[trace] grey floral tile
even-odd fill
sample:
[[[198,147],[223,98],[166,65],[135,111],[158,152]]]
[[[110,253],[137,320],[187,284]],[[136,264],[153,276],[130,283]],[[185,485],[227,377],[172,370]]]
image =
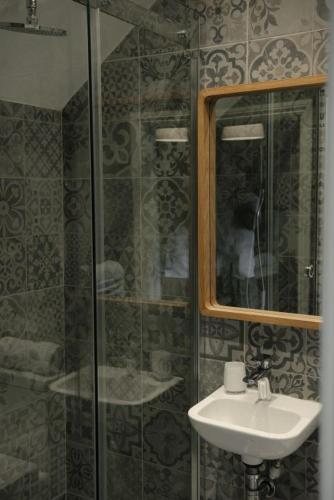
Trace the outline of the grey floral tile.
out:
[[[117,60],[122,59],[127,59],[132,58],[139,57],[139,28],[134,27],[125,37],[121,42],[112,52],[106,59],[105,62]]]
[[[25,148],[24,124],[22,120],[16,120],[0,116],[0,154],[1,176],[12,177],[24,177]]]
[[[77,371],[88,366],[92,367],[93,363],[92,337],[86,341],[65,337],[65,365],[66,373],[70,373],[74,371]],[[87,392],[87,381],[90,385],[90,390],[93,386],[93,373],[91,372],[87,378],[87,380],[85,377],[81,385],[80,381],[77,388],[78,392],[78,396],[82,390]]]
[[[312,72],[312,34],[301,34],[301,35],[265,40],[260,40],[251,42],[249,48],[249,80],[253,82],[258,82],[270,80],[290,78],[296,78],[310,75]]]
[[[0,179],[0,236],[5,237],[20,236],[24,233],[25,227],[25,196],[24,181],[17,179]]]
[[[154,500],[158,499],[165,500],[185,500],[191,498],[191,477],[188,475],[176,472],[173,468],[166,468],[144,463],[143,478],[143,500]]]
[[[28,179],[26,182],[26,206],[27,228],[27,233],[32,234],[49,234],[62,232],[63,228],[63,195],[62,184],[60,180],[42,180]]]
[[[141,146],[142,162],[142,171],[144,177],[182,177],[190,175],[191,169],[191,148],[189,142],[158,142],[155,140],[157,128],[187,128],[191,134],[189,120],[179,119],[166,119],[164,120],[143,120],[141,124],[142,142]]]
[[[139,33],[140,47],[140,52],[142,56],[147,56],[157,54],[176,52],[186,48],[189,48],[189,44],[186,35],[183,40],[180,40],[180,44],[177,43],[177,40],[169,38],[160,34],[141,28]],[[181,43],[184,40],[185,43]]]
[[[94,414],[92,401],[82,398],[66,396],[66,436],[69,440],[83,444],[87,446],[93,446],[94,434]]]
[[[142,435],[142,407],[139,405],[130,405],[126,406],[116,405],[108,405],[107,408],[106,424],[107,442],[108,451],[124,455],[130,456],[137,459],[141,459]]]
[[[140,182],[136,179],[106,179],[104,182],[104,205],[105,213],[109,214],[105,221],[105,258],[119,263],[122,267],[124,271],[125,293],[137,294],[141,290],[140,271],[140,240],[139,235],[140,219]]]
[[[81,232],[89,232],[91,223],[91,190],[90,181],[81,179],[79,180],[64,180],[64,213],[65,231],[74,233]]]
[[[27,177],[47,177],[60,178],[62,175],[62,141],[61,126],[44,122],[34,122],[26,121],[25,130],[25,153],[26,157],[25,166],[25,172]]]
[[[271,390],[275,393],[279,393],[291,396],[296,398],[303,399],[307,399],[306,395],[307,391],[305,376],[302,374],[298,374],[288,373],[284,371],[272,370],[270,376],[270,380]]]
[[[244,468],[240,456],[225,451],[216,447],[201,439],[200,442],[200,477],[213,482],[214,489],[219,488],[218,483],[225,486],[229,485],[239,491],[244,488]],[[219,498],[220,498],[218,490],[217,492]]]
[[[319,500],[320,480],[320,465],[319,448],[316,443],[307,443],[306,446],[306,500]]]
[[[67,475],[67,491],[71,494],[76,494],[83,498],[90,498],[94,497],[95,480],[94,465],[94,454],[92,448],[80,446],[74,442],[67,441],[66,469]]]
[[[24,241],[22,239],[14,238],[7,239],[0,239],[0,295],[10,295],[21,292],[26,290],[26,250]]]
[[[277,482],[277,491],[274,498],[278,500],[304,500],[305,498],[306,479],[305,470],[306,461],[305,456],[305,448],[303,447],[292,455],[282,460],[281,466],[282,468],[282,472],[281,476]]]
[[[314,4],[313,0],[295,0],[292,2],[289,0],[250,0],[249,8],[250,10],[249,18],[250,38],[257,38],[265,36],[273,36],[308,31],[313,30],[313,22]]]
[[[143,311],[142,332],[143,338],[143,348],[148,351],[159,350],[165,350],[175,354],[188,355],[193,351],[192,340],[192,334],[190,312],[189,307],[171,307],[163,305],[153,305],[143,304]]]
[[[247,79],[246,70],[246,57],[247,51],[246,44],[238,43],[238,44],[200,51],[200,84],[201,88],[206,88],[230,85],[235,85],[245,83]]]
[[[109,121],[119,119],[123,120],[127,117],[137,118],[139,106],[139,63],[138,59],[131,59],[129,60],[124,60],[108,62],[102,65],[102,89],[103,111],[103,121]]]
[[[256,357],[262,354],[270,355],[273,369],[298,374],[304,374],[306,367],[305,350],[307,334],[306,330],[299,329],[292,327],[284,327],[269,325],[262,325],[254,323],[246,323],[246,356],[247,362],[251,363],[252,357]]]
[[[310,376],[306,377],[306,395],[304,399],[308,399],[318,401],[320,400],[320,379],[318,378],[314,378]]]
[[[76,288],[65,286],[65,326],[66,338],[80,339],[87,341],[92,338],[93,332],[93,322],[92,299],[92,293],[91,289]]]
[[[200,398],[202,399],[206,397],[223,385],[224,381],[224,370],[225,362],[218,360],[210,359],[202,357],[200,359],[200,378],[199,382]]]
[[[141,346],[141,327],[142,321],[141,306],[133,303],[119,302],[105,302],[105,322],[106,340],[112,352],[115,351],[118,355],[125,356],[131,352],[138,350]]]
[[[141,460],[136,460],[130,457],[119,455],[116,453],[108,453],[107,460],[107,480],[108,498],[117,498],[127,500],[141,500],[142,484],[142,470],[143,464]]]
[[[88,121],[70,123],[65,121],[62,127],[63,153],[63,159],[64,177],[71,178],[89,178],[91,173],[90,156],[89,127]]]
[[[322,74],[327,75],[329,70],[329,33],[326,29],[321,31],[316,31],[313,36],[313,73],[317,75],[318,74]]]
[[[92,282],[92,246],[91,235],[86,233],[78,233],[65,232],[65,257],[64,264],[65,268],[64,281],[67,286],[75,286],[90,287]]]
[[[147,407],[144,410],[143,437],[143,458],[145,462],[166,467],[173,467],[175,471],[186,473],[190,473],[190,426],[187,415],[179,414]]]
[[[26,335],[28,339],[36,341],[48,341],[63,344],[64,340],[64,295],[62,287],[52,289],[44,290],[28,293],[26,296],[27,307],[26,320]]]
[[[24,106],[23,104],[7,101],[0,101],[0,116],[3,117],[12,118],[16,118],[18,119],[23,117],[24,115]]]
[[[125,177],[140,176],[141,169],[140,160],[140,130],[138,121],[124,121],[114,122],[110,121],[105,126],[103,130],[103,160],[104,176],[109,178],[116,177]]]
[[[307,366],[307,374],[311,377],[320,377],[320,332],[317,330],[308,330],[307,333],[306,354]]]
[[[28,105],[24,105],[24,116],[25,120],[45,122],[54,123],[60,123],[61,119],[61,112],[55,110],[43,108]]]
[[[191,96],[191,82],[190,78],[191,62],[191,57],[190,53],[185,52],[183,53],[176,53],[159,55],[148,57],[144,57],[140,59],[141,82],[141,112],[143,117],[156,117],[190,114]]]
[[[202,47],[244,41],[246,40],[247,32],[247,0],[239,0],[236,2],[232,0],[191,0],[191,6],[196,9],[199,14],[200,24],[200,46]]]
[[[27,285],[29,290],[33,290],[58,286],[63,283],[63,243],[59,236],[49,235],[43,235],[41,236],[34,236],[27,239]]]
[[[201,344],[200,348],[201,352],[201,356],[224,361],[239,360],[243,360],[244,340],[244,324],[241,322],[230,320],[223,320],[216,318],[202,317],[201,322]]]
[[[19,338],[25,336],[26,320],[26,298],[25,294],[15,296],[0,298],[0,338],[8,336]]]
[[[88,83],[85,83],[74,95],[69,101],[64,108],[62,113],[62,117],[64,122],[87,122],[89,117],[88,110]]]

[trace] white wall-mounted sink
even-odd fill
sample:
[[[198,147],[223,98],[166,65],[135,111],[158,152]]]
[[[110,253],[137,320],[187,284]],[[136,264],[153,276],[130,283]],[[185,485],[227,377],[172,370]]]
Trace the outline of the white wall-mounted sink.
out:
[[[322,404],[312,401],[302,400],[278,394],[273,394],[271,401],[259,401],[257,390],[249,390],[241,394],[228,394],[223,386],[189,410],[189,415],[192,425],[201,436],[210,443],[227,451],[242,455],[245,463],[256,464],[264,460],[274,460],[283,458],[296,451],[318,426]]]

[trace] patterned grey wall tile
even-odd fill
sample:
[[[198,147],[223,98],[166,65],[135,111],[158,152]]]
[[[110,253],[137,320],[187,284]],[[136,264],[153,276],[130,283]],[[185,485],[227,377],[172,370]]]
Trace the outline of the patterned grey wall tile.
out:
[[[235,321],[226,321],[215,318],[203,317],[201,323],[201,344],[200,348],[202,357],[211,358],[224,361],[239,360],[243,360],[244,340],[244,326],[243,322]]]
[[[0,295],[9,295],[25,291],[26,289],[26,250],[24,240],[16,238],[12,238],[8,239],[0,239]]]
[[[81,446],[73,442],[68,441],[67,444],[66,469],[67,475],[67,489],[68,493],[78,495],[81,497],[90,499],[94,497],[94,484],[95,480],[94,465],[94,456],[93,449]]]
[[[93,402],[84,398],[67,396],[66,399],[66,435],[68,440],[93,447],[94,433]]]
[[[315,11],[314,26],[315,28],[320,27],[328,27],[331,11],[331,1],[329,0],[315,0]]]
[[[45,288],[55,287],[63,284],[63,241],[59,236],[51,235],[44,235],[40,236],[34,236],[27,239],[27,286],[29,290],[35,290]]]
[[[298,329],[293,327],[284,327],[269,325],[263,325],[252,323],[246,323],[246,359],[250,364],[252,357],[264,354],[271,355],[273,369],[292,373],[303,374],[306,369],[306,358],[305,353],[307,330]]]
[[[307,443],[305,447],[306,449],[306,500],[319,500],[320,478],[320,467],[319,446],[315,443]]]
[[[250,43],[249,50],[249,80],[252,82],[258,82],[270,80],[302,77],[311,75],[312,71],[312,35],[308,33],[304,34],[280,38],[254,41]]]
[[[215,49],[203,50],[200,51],[200,84],[201,88],[205,88],[229,85],[236,85],[246,83],[247,79],[246,70],[246,59],[247,49],[246,44],[239,43],[234,45],[214,48]]]
[[[190,79],[191,61],[191,53],[183,52],[185,53],[174,53],[140,58],[141,103],[141,117],[154,117],[169,116],[189,114],[191,102],[191,83]]]
[[[119,455],[115,453],[108,453],[107,462],[107,479],[108,497],[111,498],[129,500],[141,500],[142,496],[141,494],[142,490],[142,468],[143,466],[142,461],[133,459],[134,458]]]
[[[279,393],[302,399],[307,399],[306,395],[307,391],[307,382],[303,374],[297,374],[284,372],[277,370],[272,370],[270,376],[270,380],[271,388],[274,393]]]
[[[74,95],[67,104],[63,110],[62,114],[62,118],[64,122],[87,122],[89,117],[88,110],[88,83],[85,83]]]
[[[200,379],[199,383],[200,395],[200,399],[205,398],[221,386],[224,382],[224,370],[225,362],[218,360],[209,359],[201,357],[200,360]]]
[[[0,299],[0,337],[9,336],[19,338],[25,336],[26,320],[26,298],[25,294],[21,294],[23,295],[18,295],[9,297],[5,297]]]
[[[126,59],[139,57],[139,30],[137,27],[133,27],[130,32],[112,52],[106,59],[105,62],[122,59]]]
[[[181,119],[166,119],[164,120],[144,120],[141,122],[142,142],[141,146],[142,158],[142,169],[144,177],[178,177],[189,176],[191,172],[191,150],[189,142],[156,142],[156,130],[160,128],[188,128],[190,134],[190,125],[189,120]]]
[[[61,126],[42,122],[35,122],[25,121],[25,151],[26,157],[25,168],[26,176],[31,177],[56,177],[60,178],[62,175],[62,145]]]
[[[140,158],[140,130],[138,121],[122,121],[116,122],[110,121],[103,127],[103,165],[105,177],[125,177],[140,176],[141,171]]]
[[[139,35],[140,43],[140,54],[143,56],[147,56],[155,54],[159,54],[177,52],[181,50],[189,47],[189,42],[183,43],[178,44],[176,40],[172,40],[160,34],[154,33],[141,27]]]
[[[24,105],[24,116],[25,120],[36,121],[46,122],[53,123],[61,123],[61,112],[59,111],[27,105]]]
[[[178,414],[162,410],[146,407],[144,411],[143,438],[143,457],[144,461],[164,467],[173,467],[175,471],[190,473],[190,425],[187,415]]]
[[[63,206],[63,193],[61,180],[42,180],[28,179],[26,182],[26,207],[27,229],[27,234],[44,234],[61,233],[63,230],[63,216],[62,212]]]
[[[0,117],[0,168],[1,176],[12,177],[24,177],[25,153],[25,142],[23,121],[10,119],[6,117]]]
[[[140,182],[136,179],[131,180],[127,179],[106,179],[104,182],[104,209],[108,216],[105,220],[105,258],[119,263],[122,267],[124,271],[124,289],[127,294],[139,294],[141,286],[140,277],[140,243],[139,230],[140,224],[139,220],[140,216]]]
[[[123,120],[130,117],[137,118],[139,103],[139,63],[138,59],[130,59],[130,60],[107,62],[102,65],[102,87],[103,117],[104,121],[110,121],[118,118]]]
[[[320,377],[320,332],[317,330],[308,330],[307,333],[306,354],[307,368],[307,373],[309,376],[317,378]]]
[[[308,376],[306,378],[306,386],[305,395],[304,399],[306,399],[318,401],[320,400],[320,380],[321,379]]]
[[[325,30],[314,32],[313,39],[313,74],[323,74],[327,75],[329,70],[329,31]]]
[[[191,320],[189,307],[170,307],[162,305],[153,305],[143,305],[143,323],[142,327],[143,335],[143,348],[148,351],[159,350],[165,350],[172,353],[183,355],[189,355],[192,351],[192,340],[193,332],[191,328]]]
[[[279,500],[305,500],[305,495],[306,482],[305,479],[305,467],[306,463],[305,454],[305,448],[301,447],[297,452],[282,460],[282,474],[277,483],[277,490],[275,498]]]
[[[81,339],[86,341],[90,339],[93,333],[92,301],[92,290],[65,286],[65,326],[66,338]]]
[[[0,179],[0,236],[3,237],[22,236],[25,230],[25,196],[24,181],[17,179]]]
[[[143,500],[157,500],[158,498],[162,500],[185,500],[191,498],[191,480],[190,476],[175,471],[171,468],[163,468],[155,465],[144,463],[143,466]]]
[[[108,451],[128,456],[137,459],[141,459],[142,439],[142,405],[127,405],[129,406],[114,405],[108,404],[106,411],[106,435]]]
[[[91,234],[66,232],[65,235],[65,270],[64,281],[67,286],[75,286],[90,287],[92,282],[92,274],[91,276],[92,268],[92,247]]]
[[[26,296],[27,307],[26,320],[26,335],[28,339],[36,341],[46,341],[55,342],[62,345],[64,342],[64,296],[63,287],[55,288],[28,293]]]
[[[19,103],[12,102],[6,101],[0,101],[0,115],[1,117],[14,118],[23,118],[24,114],[24,105]]]
[[[64,180],[64,213],[65,231],[74,233],[81,232],[90,232],[91,220],[91,202],[90,181],[82,179],[78,180]]]
[[[271,36],[309,31],[313,30],[314,0],[250,0],[250,11],[249,20],[250,38],[257,38],[265,36]]]
[[[80,340],[66,337],[65,340],[65,363],[66,373],[77,371],[88,366],[92,366],[93,362],[92,337],[87,341]],[[92,379],[89,374],[86,380],[83,376],[82,388],[79,382],[78,392],[80,392],[80,389],[87,390],[87,382],[92,383]],[[91,385],[90,389],[93,387]]]
[[[128,303],[106,302],[105,307],[105,321],[106,341],[109,345],[111,351],[116,350],[118,354],[126,356],[128,352],[141,347],[141,327],[142,321],[141,306],[137,304]]]
[[[227,43],[245,41],[247,37],[247,0],[192,0],[190,5],[198,11],[200,20],[200,47],[219,45]]]
[[[78,122],[70,123],[64,122],[62,128],[63,152],[64,177],[71,178],[89,178],[91,173],[90,158],[89,124],[87,120],[82,122]]]

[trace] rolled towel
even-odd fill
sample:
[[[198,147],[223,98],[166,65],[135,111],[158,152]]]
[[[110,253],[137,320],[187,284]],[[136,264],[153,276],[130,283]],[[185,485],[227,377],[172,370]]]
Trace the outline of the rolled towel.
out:
[[[0,340],[0,367],[20,371],[27,371],[44,376],[50,376],[58,374],[63,368],[64,361],[62,348],[57,344],[50,342],[38,342],[10,337],[5,337]]]

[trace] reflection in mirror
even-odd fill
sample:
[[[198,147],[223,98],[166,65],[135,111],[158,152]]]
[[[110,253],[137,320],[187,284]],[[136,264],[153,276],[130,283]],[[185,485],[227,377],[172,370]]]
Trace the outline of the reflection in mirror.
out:
[[[296,313],[319,314],[319,280],[321,263],[319,257],[321,218],[319,202],[322,175],[323,137],[325,114],[325,89],[318,87],[245,94],[240,96],[220,98],[215,105],[216,128],[216,150],[210,153],[215,156],[216,174],[216,285],[217,302],[222,305]]]

